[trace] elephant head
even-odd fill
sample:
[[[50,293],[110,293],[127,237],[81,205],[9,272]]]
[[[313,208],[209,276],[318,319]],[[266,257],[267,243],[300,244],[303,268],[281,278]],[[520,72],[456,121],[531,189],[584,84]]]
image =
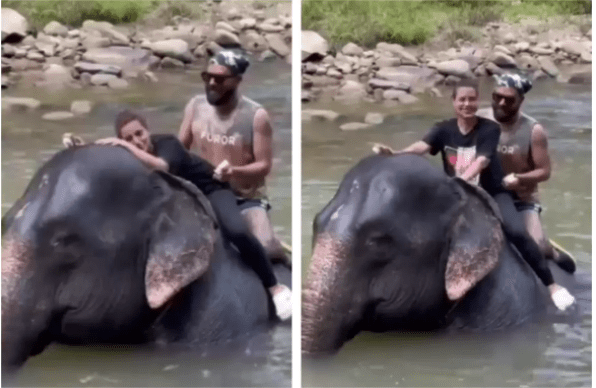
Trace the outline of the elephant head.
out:
[[[361,330],[377,331],[398,330],[431,330],[444,326],[447,313],[454,303],[462,298],[496,266],[503,243],[499,212],[491,198],[485,192],[458,179],[450,178],[433,166],[424,158],[411,154],[391,157],[375,156],[364,159],[346,174],[335,196],[314,219],[313,254],[303,293],[302,332],[302,348],[305,353],[334,352]]]
[[[2,269],[2,361],[3,373],[20,367],[29,356],[39,353],[52,341],[71,343],[112,342],[135,342],[143,339],[152,321],[175,294],[207,271],[215,245],[217,227],[211,208],[204,196],[193,186],[167,174],[149,171],[127,151],[118,147],[92,145],[65,150],[56,155],[37,172],[23,196],[3,218]]]

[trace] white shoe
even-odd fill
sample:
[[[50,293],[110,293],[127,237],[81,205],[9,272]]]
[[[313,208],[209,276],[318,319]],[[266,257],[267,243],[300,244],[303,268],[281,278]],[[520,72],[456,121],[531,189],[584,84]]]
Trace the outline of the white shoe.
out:
[[[552,294],[552,299],[554,303],[559,310],[563,311],[575,303],[575,299],[564,287],[560,287],[556,292]]]
[[[291,291],[287,286],[283,285],[278,286],[284,288],[280,291],[275,293],[272,298],[276,311],[276,313],[280,320],[284,321],[290,318],[292,314]]]

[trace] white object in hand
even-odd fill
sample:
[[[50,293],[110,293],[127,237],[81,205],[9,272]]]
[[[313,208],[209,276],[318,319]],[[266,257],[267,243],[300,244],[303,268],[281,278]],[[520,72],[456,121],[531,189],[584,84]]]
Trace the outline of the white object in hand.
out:
[[[229,160],[224,160],[216,167],[214,171],[213,178],[217,180],[221,180],[221,171],[225,168],[231,165],[230,164],[228,161]]]
[[[574,304],[575,298],[564,288],[562,287],[552,294],[552,299],[554,303],[559,310],[563,311],[573,304]]]
[[[511,184],[515,181],[516,177],[515,177],[514,173],[511,173],[504,177],[504,183],[507,184]]]
[[[283,285],[282,284],[283,290],[278,292],[272,297],[273,301],[276,311],[276,313],[280,320],[284,321],[290,318],[292,314],[291,291],[287,286]]]

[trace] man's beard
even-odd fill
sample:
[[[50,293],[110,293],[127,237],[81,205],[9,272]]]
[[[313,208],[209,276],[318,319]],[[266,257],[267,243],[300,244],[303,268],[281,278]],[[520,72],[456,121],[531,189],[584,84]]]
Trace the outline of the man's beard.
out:
[[[517,112],[512,110],[506,112],[500,108],[496,107],[493,106],[493,115],[496,121],[500,123],[505,123],[509,122],[516,116]]]
[[[207,89],[206,92],[206,96],[208,103],[214,106],[218,106],[223,105],[228,102],[233,98],[235,91],[234,89],[231,89],[225,92],[221,95],[219,95],[216,93]]]

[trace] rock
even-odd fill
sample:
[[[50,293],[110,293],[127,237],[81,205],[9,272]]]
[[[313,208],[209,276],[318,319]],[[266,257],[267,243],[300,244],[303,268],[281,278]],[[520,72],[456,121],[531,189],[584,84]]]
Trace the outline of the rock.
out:
[[[404,91],[400,90],[386,90],[383,94],[384,99],[389,100],[398,100],[400,103],[405,104],[411,104],[416,102],[420,100],[416,97]]]
[[[350,131],[363,129],[368,128],[372,125],[371,124],[355,122],[350,122],[352,123],[347,123],[340,125],[340,129],[343,131]]]
[[[467,78],[473,78],[469,63],[466,60],[459,59],[438,63],[437,66],[437,72],[447,75],[453,75],[458,77]]]
[[[185,65],[183,62],[174,58],[166,57],[165,57],[161,60],[160,67],[164,69],[183,69]]]
[[[97,36],[86,36],[81,42],[81,44],[85,50],[90,50],[98,48],[103,48],[110,47],[111,43],[109,38],[105,37]]]
[[[231,32],[226,30],[220,29],[221,30],[216,30],[215,34],[215,38],[214,41],[218,44],[222,46],[239,46],[240,44],[239,38],[235,34]]]
[[[375,64],[379,67],[381,68],[386,67],[397,67],[401,65],[401,59],[397,57],[388,57],[382,56],[375,60]]]
[[[10,8],[1,8],[1,40],[2,44],[6,42],[11,43],[17,43],[23,40],[27,33],[29,27],[26,19],[16,11]]]
[[[409,92],[411,87],[409,83],[396,81],[392,81],[375,78],[373,78],[368,81],[369,88],[370,87],[373,89],[379,89],[386,90],[390,89],[401,90]]]
[[[496,52],[500,52],[505,54],[509,56],[511,56],[514,54],[506,47],[501,45],[497,45],[494,47],[494,51]]]
[[[490,56],[489,61],[495,64],[500,67],[505,68],[514,68],[518,67],[516,62],[513,58],[506,54],[501,52],[495,52]]]
[[[41,105],[40,101],[32,98],[18,97],[2,97],[1,102],[2,106],[2,110],[17,111],[33,110],[38,109]]]
[[[341,51],[343,54],[353,56],[360,56],[363,54],[364,50],[355,44],[351,42],[350,42],[343,47]]]
[[[536,46],[534,47],[532,47],[528,50],[531,52],[538,55],[552,55],[554,52],[554,50],[549,48],[545,48]]]
[[[350,63],[344,62],[336,62],[335,65],[339,71],[340,70],[342,74],[350,74],[352,71],[352,66]]]
[[[65,67],[61,65],[57,64],[50,64],[44,72],[44,76],[47,81],[56,82],[67,82],[71,80],[71,75],[69,70]]]
[[[590,52],[584,51],[583,51],[580,57],[583,62],[587,63],[591,63],[592,61],[592,55]]]
[[[568,40],[561,43],[561,49],[566,52],[572,55],[578,56],[582,54],[583,51],[584,53],[584,47],[582,43],[578,41],[570,40]]]
[[[55,49],[56,45],[52,43],[44,42],[39,42],[39,41],[35,43],[35,47],[42,53],[47,57],[51,57],[55,55]]]
[[[91,76],[90,81],[91,84],[97,86],[103,85],[107,85],[110,80],[119,78],[112,74],[108,74],[98,73]]]
[[[281,36],[277,34],[266,34],[265,39],[269,45],[272,51],[273,51],[281,57],[285,57],[291,53],[291,49],[287,46]]]
[[[259,61],[263,62],[265,61],[272,60],[278,57],[277,56],[274,52],[273,52],[269,50],[264,50],[259,57]]]
[[[7,43],[8,44],[2,44],[2,56],[5,57],[11,57],[15,56],[16,52],[16,50],[15,46],[11,45]]]
[[[221,21],[220,21],[216,23],[215,28],[217,30],[224,30],[229,32],[233,34],[238,34],[239,31],[233,27],[229,24],[225,22]]]
[[[112,74],[118,76],[122,75],[122,69],[120,66],[103,64],[98,64],[87,62],[78,61],[80,62],[75,63],[74,67],[77,71],[81,72],[85,72],[93,74],[99,73]]]
[[[368,112],[365,117],[364,122],[368,124],[375,125],[382,124],[384,120],[385,116],[381,113],[372,112]]]
[[[521,69],[534,70],[540,69],[540,65],[537,59],[528,54],[523,54],[518,57],[519,68]]]
[[[119,45],[128,45],[130,41],[128,36],[118,31],[111,23],[105,22],[98,22],[90,20],[85,20],[87,21],[83,22],[82,29],[85,31],[98,31],[101,35],[110,39],[112,44]]]
[[[457,83],[461,81],[461,78],[453,75],[448,75],[450,76],[447,76],[444,82],[446,86],[453,86],[457,84]]]
[[[429,90],[431,95],[434,97],[441,98],[443,97],[443,95],[439,89],[435,87],[434,87]]]
[[[283,31],[284,29],[285,28],[279,25],[274,25],[267,23],[262,23],[257,25],[257,29],[265,33],[278,33]]]
[[[304,61],[309,59],[310,57],[315,56],[324,57],[329,50],[328,42],[317,33],[313,31],[302,31],[301,36],[301,44],[302,60]]]
[[[109,88],[114,89],[123,89],[128,87],[129,86],[128,82],[124,79],[120,78],[111,78],[113,79],[109,79],[107,84]]]
[[[489,75],[500,75],[505,73],[506,71],[492,62],[488,62],[486,65],[486,70]]]
[[[529,51],[530,47],[530,43],[528,42],[518,42],[520,43],[516,43],[514,47],[517,53],[527,51]]]
[[[107,48],[98,48],[89,50],[83,54],[82,59],[85,61],[98,64],[112,65],[120,67],[122,70],[127,69],[144,69],[151,66],[151,52],[144,49],[116,46],[112,46]]]
[[[330,68],[326,73],[327,76],[330,77],[338,79],[344,78],[341,72],[335,68]]]
[[[352,98],[356,99],[360,99],[367,95],[367,93],[364,85],[358,82],[347,80],[340,88],[338,94],[339,96]]]
[[[312,99],[311,93],[309,91],[303,90],[302,89],[301,97],[301,101],[304,102],[310,102]]]
[[[66,37],[68,33],[68,28],[56,21],[51,21],[45,26],[43,30],[45,34],[50,35]]]
[[[517,40],[515,34],[511,32],[510,32],[506,34],[505,35],[503,38],[504,43],[506,43],[506,44],[515,42]]]
[[[10,84],[9,78],[7,76],[3,75],[1,77],[1,88],[4,89],[8,88],[8,87]]]
[[[376,78],[405,83],[409,84],[411,87],[411,92],[414,93],[421,92],[428,88],[436,86],[438,80],[435,75],[439,74],[435,70],[427,68],[414,66],[401,66],[399,67],[391,67],[379,69],[376,74]]]
[[[335,121],[339,116],[339,114],[333,111],[327,110],[302,109],[302,121],[308,121],[312,119],[316,119],[330,121]]]
[[[155,55],[162,57],[170,57],[179,60],[183,62],[188,63],[192,62],[192,56],[189,51],[189,47],[187,42],[183,40],[179,39],[169,39],[171,40],[166,40],[155,42],[151,44],[151,49]]]
[[[483,77],[487,75],[486,65],[479,65],[474,71],[474,75],[477,77]],[[493,64],[496,68],[497,66]]]
[[[556,77],[559,73],[559,71],[554,63],[549,57],[544,57],[542,56],[537,58],[539,64],[541,69],[547,74],[552,77]]]
[[[44,62],[45,60],[45,59],[44,55],[38,52],[34,51],[29,51],[26,57],[28,59],[39,62]]]
[[[590,66],[586,67],[581,66],[580,68],[572,71],[569,75],[567,82],[571,84],[580,84],[591,85],[592,81],[592,71]]]
[[[70,111],[74,114],[77,115],[81,115],[90,113],[92,109],[92,105],[90,101],[86,100],[76,100],[71,103]]]
[[[545,79],[549,77],[546,73],[539,69],[540,70],[536,70],[533,74],[533,80],[540,80]]]
[[[213,56],[224,48],[215,42],[209,42],[206,47],[207,54]]]
[[[50,112],[42,115],[42,119],[52,121],[57,121],[69,119],[75,117],[75,116],[72,112],[66,111],[57,111],[55,112]]]
[[[240,28],[242,29],[251,29],[256,27],[256,19],[252,18],[245,18],[239,21]]]
[[[242,47],[248,51],[256,52],[260,52],[265,50],[268,48],[268,44],[264,37],[259,34],[254,30],[247,30],[240,35],[239,39]]]
[[[141,79],[144,81],[148,82],[157,83],[158,81],[158,79],[154,73],[150,71],[146,71],[142,73],[141,74]]]

